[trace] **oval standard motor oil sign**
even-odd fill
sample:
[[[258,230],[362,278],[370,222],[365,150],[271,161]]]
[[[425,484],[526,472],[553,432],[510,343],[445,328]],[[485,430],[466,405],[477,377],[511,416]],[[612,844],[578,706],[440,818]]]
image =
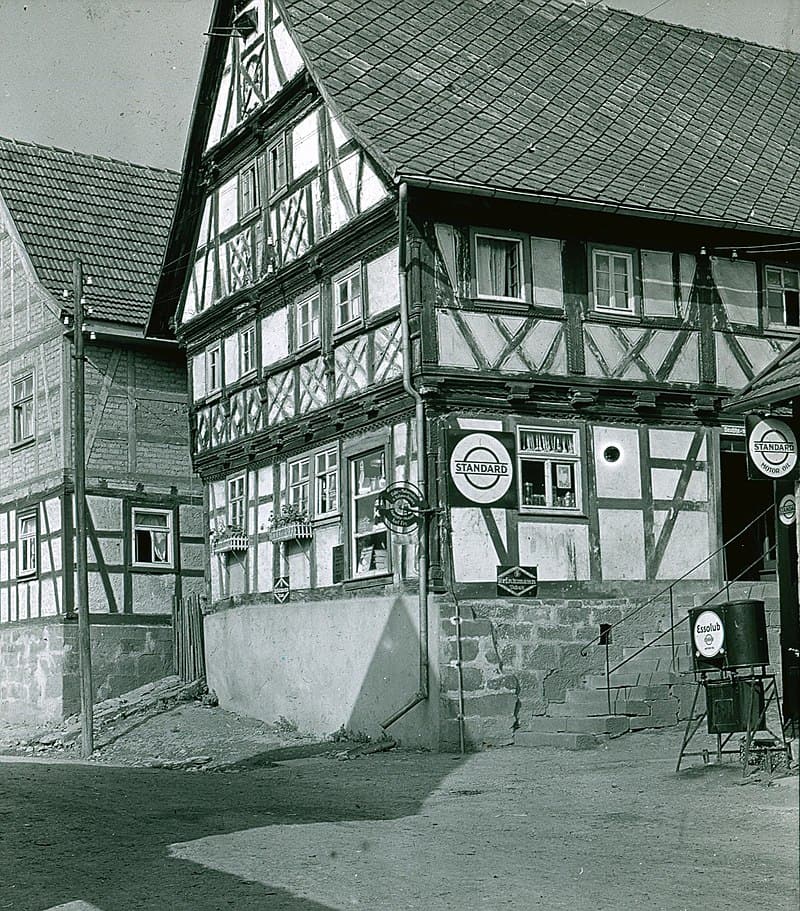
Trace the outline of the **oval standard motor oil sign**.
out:
[[[452,431],[448,433],[449,451],[449,501],[451,506],[477,506],[507,508],[515,508],[517,504],[515,476],[515,446],[513,434],[490,431]]]
[[[775,418],[749,414],[746,419],[748,466],[748,477],[752,480],[784,480],[796,476],[798,459],[797,440],[794,430],[784,421]]]
[[[696,617],[693,630],[693,640],[697,653],[704,658],[713,658],[722,650],[724,643],[724,627],[721,617],[714,611],[709,610],[703,612]]]

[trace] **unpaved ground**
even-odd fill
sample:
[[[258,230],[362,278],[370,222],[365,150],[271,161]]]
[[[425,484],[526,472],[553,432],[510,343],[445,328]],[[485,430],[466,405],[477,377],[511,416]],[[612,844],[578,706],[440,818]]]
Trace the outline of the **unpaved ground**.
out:
[[[796,775],[773,780],[756,774],[743,783],[740,765],[732,757],[716,768],[692,759],[687,770],[674,774],[681,730],[624,737],[588,753],[506,748],[464,757],[395,750],[342,763],[331,750],[325,755],[252,767],[235,763],[225,771],[194,772],[47,761],[0,763],[0,910],[40,911],[68,901],[86,900],[103,911],[215,911],[226,908],[275,911],[343,911],[354,908],[447,911],[475,908],[568,911],[687,911],[708,907],[742,911],[796,911],[798,904],[798,795]],[[218,732],[220,752],[247,721],[195,705],[180,707],[135,729],[150,745],[159,729],[165,752],[183,721],[199,721]],[[196,739],[176,749],[200,750]]]

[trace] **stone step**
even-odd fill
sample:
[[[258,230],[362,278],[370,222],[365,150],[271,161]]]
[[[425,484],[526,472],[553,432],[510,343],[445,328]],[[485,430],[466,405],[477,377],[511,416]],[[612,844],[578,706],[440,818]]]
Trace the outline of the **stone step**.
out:
[[[551,732],[517,731],[514,737],[514,742],[516,746],[532,748],[553,747],[569,750],[579,750],[596,748],[602,740],[590,734],[563,732]]]
[[[630,729],[630,718],[623,716],[605,715],[603,716],[579,717],[561,716],[563,717],[536,716],[527,723],[525,730],[540,733],[565,732],[609,735],[615,737],[627,733]]]

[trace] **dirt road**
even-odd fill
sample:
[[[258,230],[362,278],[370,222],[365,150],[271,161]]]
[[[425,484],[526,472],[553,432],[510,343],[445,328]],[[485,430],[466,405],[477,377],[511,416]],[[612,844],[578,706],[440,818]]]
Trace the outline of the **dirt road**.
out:
[[[763,780],[742,785],[739,764],[673,774],[678,745],[675,731],[614,740],[607,748],[581,754],[508,748],[465,757],[396,752],[343,762],[325,755],[242,772],[189,772],[58,763],[0,762],[0,910],[39,911],[70,901],[86,901],[103,911],[209,911],[228,908],[309,911],[329,909],[547,909],[551,911],[680,911],[712,906],[735,911],[796,911],[798,904],[798,779],[767,787]]]

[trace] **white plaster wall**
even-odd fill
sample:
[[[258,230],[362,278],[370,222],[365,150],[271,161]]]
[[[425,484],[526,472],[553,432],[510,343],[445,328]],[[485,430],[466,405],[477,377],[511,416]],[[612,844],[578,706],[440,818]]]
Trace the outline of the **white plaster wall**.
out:
[[[304,731],[324,736],[344,727],[352,731],[380,735],[380,722],[408,702],[418,689],[418,604],[414,595],[298,603],[241,606],[208,615],[205,621],[208,682],[224,707],[271,723],[285,717]],[[407,745],[435,747],[438,722],[438,699],[434,695],[389,729]],[[432,694],[437,693],[438,612],[432,604],[429,619]]]
[[[584,524],[527,523],[519,522],[519,555],[521,565],[532,565],[537,567],[537,573],[539,581],[554,581],[585,580],[590,578],[589,545],[589,536],[588,525]]]
[[[456,579],[459,582],[496,581],[497,566],[501,561],[492,542],[487,526],[479,509],[467,508],[453,508],[451,512],[452,532],[452,545]],[[503,541],[507,545],[507,532],[506,509],[493,509],[491,511]]]
[[[595,455],[596,491],[598,497],[640,499],[641,495],[641,479],[638,432],[636,429],[616,426],[597,426],[592,429]],[[620,458],[615,462],[607,462],[602,453],[610,446],[616,446],[620,452]]]
[[[608,581],[646,578],[646,569],[644,539],[644,524],[643,515],[639,510],[623,509],[599,509],[598,513],[601,547],[601,562],[602,580]]]

